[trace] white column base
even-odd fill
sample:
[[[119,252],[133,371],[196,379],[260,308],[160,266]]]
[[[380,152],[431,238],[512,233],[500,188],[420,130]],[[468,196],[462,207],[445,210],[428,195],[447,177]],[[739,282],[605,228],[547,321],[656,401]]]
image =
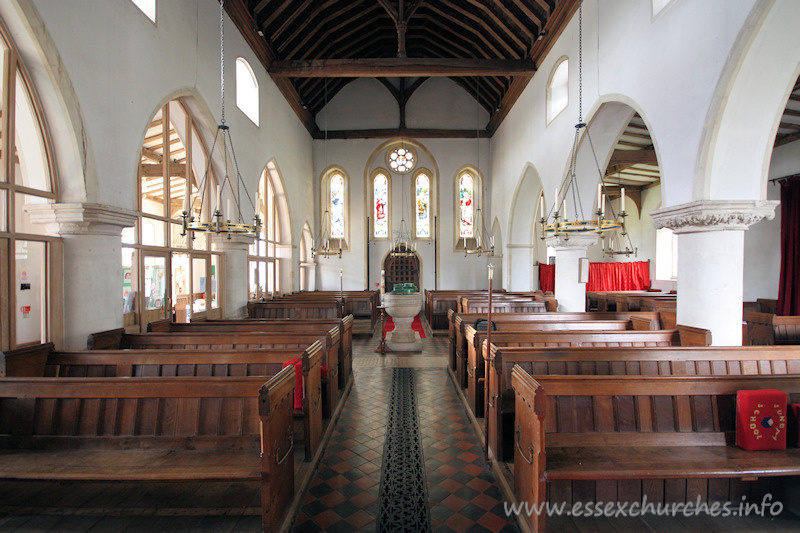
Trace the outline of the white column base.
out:
[[[224,303],[224,317],[229,318],[236,318],[247,317],[247,303],[249,298],[248,285],[248,248],[255,238],[243,235],[231,235],[230,240],[225,234],[212,234],[212,250],[217,251],[222,251],[224,259],[224,279],[223,283]]]
[[[547,237],[547,246],[554,248],[556,257],[555,276],[555,295],[558,302],[558,311],[563,312],[584,312],[586,308],[586,284],[579,282],[579,260],[586,257],[589,246],[597,244],[600,237],[596,234],[575,234],[566,238],[562,235]]]
[[[761,220],[774,218],[774,208],[780,203],[775,201],[721,200],[700,200],[686,204],[664,208],[651,213],[656,229],[671,228],[678,236],[677,323],[684,325],[704,328],[711,331],[713,346],[742,346],[744,231]]]

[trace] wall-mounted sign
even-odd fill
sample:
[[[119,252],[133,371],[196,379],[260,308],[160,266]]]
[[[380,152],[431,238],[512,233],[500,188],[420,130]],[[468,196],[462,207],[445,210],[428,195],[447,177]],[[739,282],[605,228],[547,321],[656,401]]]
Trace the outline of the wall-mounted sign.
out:
[[[21,315],[22,313],[22,318],[30,318],[31,306],[21,306],[20,309]]]

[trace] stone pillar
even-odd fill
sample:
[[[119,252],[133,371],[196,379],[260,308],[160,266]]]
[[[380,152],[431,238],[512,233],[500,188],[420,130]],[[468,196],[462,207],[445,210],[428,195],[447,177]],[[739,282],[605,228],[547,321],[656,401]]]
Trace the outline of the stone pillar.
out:
[[[685,325],[711,330],[713,346],[741,346],[742,342],[744,232],[750,226],[765,218],[772,220],[777,201],[748,201],[700,200],[677,206],[664,208],[651,213],[656,229],[671,228],[678,236],[677,323]]]
[[[579,283],[579,267],[580,259],[585,258],[589,247],[598,243],[599,237],[595,232],[590,234],[571,234],[567,236],[563,234],[546,237],[547,246],[554,248],[556,260],[555,273],[555,296],[558,302],[558,310],[565,312],[582,312],[586,310],[586,283]]]
[[[32,222],[43,225],[47,235],[62,237],[64,245],[63,308],[64,346],[57,347],[70,350],[85,349],[89,333],[123,327],[121,245],[121,232],[123,228],[132,227],[137,219],[136,213],[113,206],[85,203],[30,204],[24,207]]]
[[[224,263],[222,288],[224,297],[224,317],[229,318],[237,318],[246,317],[247,313],[246,307],[249,295],[248,284],[248,246],[254,242],[254,237],[243,235],[231,235],[229,239],[227,234],[212,234],[212,250],[223,252]]]

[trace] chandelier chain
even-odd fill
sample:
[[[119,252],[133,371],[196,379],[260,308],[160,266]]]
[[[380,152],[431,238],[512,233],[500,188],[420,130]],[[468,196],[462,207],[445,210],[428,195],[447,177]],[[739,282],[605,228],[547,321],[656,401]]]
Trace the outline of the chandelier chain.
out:
[[[583,109],[582,106],[582,1],[579,7],[579,73],[578,71],[579,77],[579,123],[583,123],[582,116]]]
[[[224,41],[224,8],[225,0],[221,0],[220,3],[220,75],[221,97],[221,124],[225,125],[225,81],[224,70],[225,64]]]

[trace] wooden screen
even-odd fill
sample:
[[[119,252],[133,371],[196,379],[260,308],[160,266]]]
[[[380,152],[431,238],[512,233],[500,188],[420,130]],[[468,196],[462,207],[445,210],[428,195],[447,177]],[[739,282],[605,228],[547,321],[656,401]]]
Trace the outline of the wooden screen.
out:
[[[385,260],[384,264],[385,278],[385,291],[391,292],[395,283],[414,283],[418,288],[420,287],[419,276],[419,269],[420,263],[419,258],[416,254],[411,255],[394,256],[390,253]],[[407,249],[403,246],[396,247],[394,252],[406,252]]]

